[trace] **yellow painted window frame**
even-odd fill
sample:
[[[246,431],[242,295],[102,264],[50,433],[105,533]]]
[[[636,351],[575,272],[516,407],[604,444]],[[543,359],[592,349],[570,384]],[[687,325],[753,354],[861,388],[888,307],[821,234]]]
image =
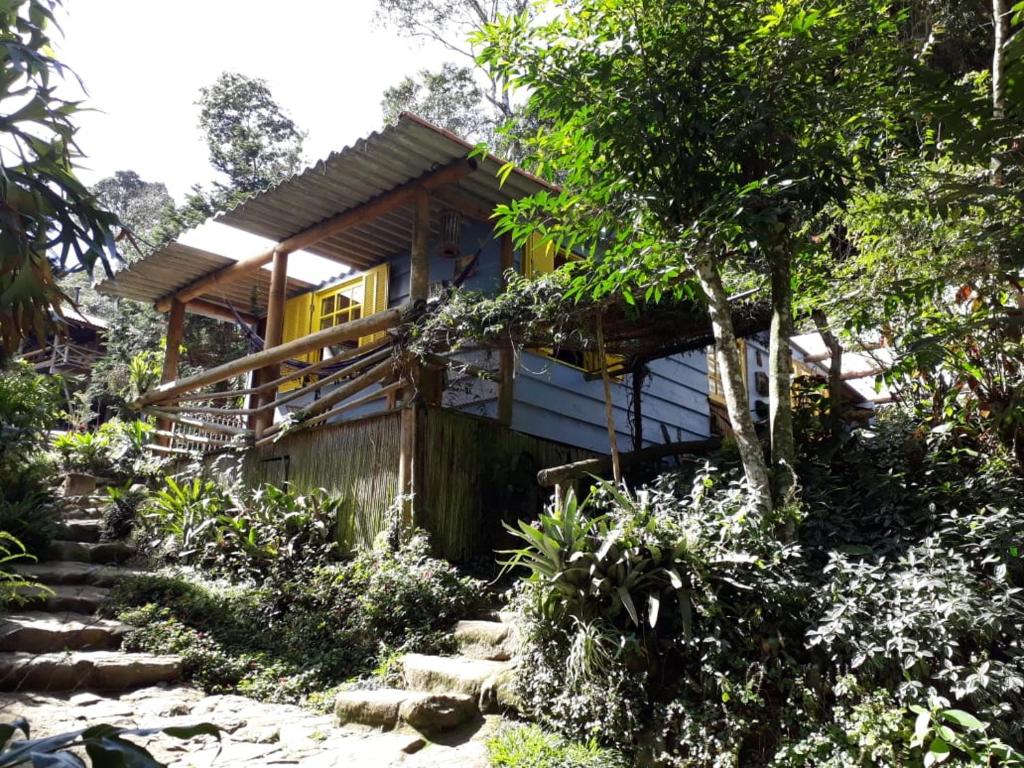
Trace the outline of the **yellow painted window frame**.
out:
[[[538,235],[531,235],[528,240],[524,249],[523,272],[527,278],[533,278],[554,271],[557,251],[552,243],[542,241]],[[552,360],[568,367],[588,373],[600,370],[600,363],[598,353],[594,351],[583,351],[583,366],[572,364],[553,356],[553,350],[549,348],[539,348],[534,351]],[[613,369],[618,364],[622,362],[624,358],[614,355],[605,355],[605,363],[609,369]],[[579,260],[583,258],[573,253],[563,251],[562,253],[567,260]],[[617,379],[621,377],[612,376]]]
[[[721,374],[719,370],[715,346],[713,344],[706,348],[708,387],[708,399],[715,403],[725,405],[724,391]],[[745,340],[741,339],[736,342],[740,356],[742,376],[745,392],[748,386],[747,379],[748,374],[747,347]]]
[[[324,300],[361,284],[363,289],[363,299],[360,310],[360,317],[366,317],[388,309],[389,264],[385,263],[359,274],[348,277],[329,286],[291,298],[286,302],[283,341],[287,342],[319,331],[322,319],[321,312]],[[322,350],[314,350],[297,358],[307,363],[314,363],[322,360]],[[299,377],[279,387],[282,393],[302,386],[303,378]],[[363,346],[384,337],[384,331],[358,339],[358,346]]]

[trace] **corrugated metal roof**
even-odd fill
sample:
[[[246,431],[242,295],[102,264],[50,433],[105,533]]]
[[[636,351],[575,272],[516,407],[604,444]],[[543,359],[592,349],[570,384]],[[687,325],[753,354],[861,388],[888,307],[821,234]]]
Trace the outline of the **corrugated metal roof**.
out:
[[[217,220],[280,242],[320,222],[470,153],[475,146],[409,113],[403,113],[397,123],[372,134],[335,153],[303,172],[221,214]],[[408,247],[411,235],[412,207],[408,205],[310,246],[306,250],[357,268],[369,267]],[[499,185],[497,173],[503,163],[497,157],[481,160],[479,169],[453,186],[487,208],[533,193],[544,187],[543,182],[521,171],[511,175],[504,186]],[[445,204],[436,201],[435,208],[439,211]]]
[[[375,132],[270,189],[217,216],[217,221],[278,242],[442,166],[469,155],[474,145],[411,114],[403,112],[396,124]],[[232,262],[227,258],[172,242],[98,286],[100,292],[153,302]],[[305,248],[309,251],[357,269],[366,269],[409,247],[412,227],[412,205],[406,205]],[[478,169],[450,187],[489,211],[498,204],[535,193],[548,185],[524,171],[516,170],[501,186],[496,175],[504,162],[493,156],[480,159]],[[248,307],[253,287],[262,288],[264,297],[270,275],[258,274],[224,287],[233,305]],[[206,293],[202,299],[219,302],[218,296]],[[446,204],[434,201],[435,213]]]
[[[151,303],[190,284],[199,278],[235,262],[231,258],[179,243],[171,243],[116,273],[115,278],[102,281],[96,288],[102,293]],[[242,312],[261,314],[265,313],[271,273],[263,268],[248,273],[234,281],[215,288],[201,298],[213,303]],[[310,287],[309,283],[291,278],[288,282],[289,295],[302,292]]]

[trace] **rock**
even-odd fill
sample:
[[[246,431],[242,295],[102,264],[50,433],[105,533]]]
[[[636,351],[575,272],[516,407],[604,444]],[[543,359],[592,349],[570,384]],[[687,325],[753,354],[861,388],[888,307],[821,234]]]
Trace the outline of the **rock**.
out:
[[[461,693],[478,698],[486,681],[509,666],[508,662],[472,659],[461,657],[445,657],[416,654],[407,654],[402,658],[406,688],[435,693]]]
[[[391,730],[397,725],[401,705],[410,694],[410,691],[388,688],[383,689],[343,691],[335,699],[335,715],[341,725],[353,723]]]
[[[65,477],[62,489],[62,494],[66,497],[72,497],[87,496],[95,492],[97,485],[97,478],[88,474],[73,472],[69,472]]]
[[[489,714],[521,711],[523,702],[516,694],[514,688],[514,682],[517,671],[515,667],[510,666],[492,676],[485,682],[480,694],[479,707],[481,712]]]
[[[512,611],[488,610],[479,614],[479,619],[485,621],[502,623],[507,624],[514,624],[517,620],[517,613]]]
[[[80,693],[72,696],[68,699],[68,703],[74,707],[80,707],[93,705],[105,701],[102,697],[92,693]]]
[[[98,519],[73,519],[67,520],[63,523],[64,533],[66,540],[87,543],[99,543],[102,531],[102,521]]]
[[[500,622],[475,620],[477,621],[459,621],[455,629],[454,637],[462,655],[472,658],[489,660],[506,661],[512,657],[513,649],[513,625]]]
[[[69,691],[83,689],[102,691],[122,691],[163,681],[177,680],[181,675],[182,665],[180,657],[122,653],[114,651],[92,651],[85,652],[51,653],[37,654],[17,652],[0,653],[0,690]]]
[[[21,576],[50,585],[89,585],[103,587],[110,586],[120,579],[128,576],[141,575],[139,571],[111,566],[71,561],[67,562],[17,563],[11,564],[12,570]]]
[[[0,651],[19,651],[39,653],[54,652],[64,650],[115,649],[120,646],[126,626],[118,622],[101,619],[82,614],[53,614],[41,612],[26,612],[8,616],[0,621]]]
[[[110,593],[108,589],[86,585],[59,585],[49,587],[32,586],[17,588],[16,593],[24,602],[25,607],[55,613],[68,612],[82,614],[94,614],[108,598]]]
[[[398,713],[399,720],[422,732],[430,733],[450,730],[478,716],[479,711],[474,697],[462,694],[431,694],[414,692],[401,703]]]
[[[124,542],[86,543],[78,541],[56,540],[50,543],[49,555],[52,559],[62,561],[74,561],[99,564],[113,564],[125,562],[135,554],[134,548]]]

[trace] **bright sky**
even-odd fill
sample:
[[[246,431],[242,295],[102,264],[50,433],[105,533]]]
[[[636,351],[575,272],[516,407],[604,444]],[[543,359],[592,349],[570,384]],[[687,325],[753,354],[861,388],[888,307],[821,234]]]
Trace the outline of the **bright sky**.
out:
[[[275,98],[307,134],[304,158],[310,163],[382,126],[380,99],[384,89],[421,68],[433,68],[452,56],[436,45],[423,46],[379,25],[374,18],[375,0],[173,0],[66,0],[59,56],[80,75],[88,90],[88,105],[102,112],[78,116],[80,148],[88,155],[80,176],[89,184],[118,170],[133,169],[146,181],[163,181],[179,202],[192,183],[211,181],[214,175],[199,133],[196,100],[201,87],[212,83],[226,69],[267,80]]]

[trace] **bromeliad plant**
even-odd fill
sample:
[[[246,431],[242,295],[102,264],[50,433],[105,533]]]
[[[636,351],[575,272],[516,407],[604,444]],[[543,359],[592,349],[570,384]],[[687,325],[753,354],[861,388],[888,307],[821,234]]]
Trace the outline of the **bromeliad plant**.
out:
[[[213,724],[205,723],[182,727],[125,729],[103,724],[43,738],[31,739],[29,722],[21,718],[14,721],[0,724],[0,768],[12,768],[16,766],[55,766],[59,768],[84,768],[88,765],[98,768],[118,766],[131,766],[135,768],[161,768],[162,764],[155,759],[150,752],[124,737],[145,737],[162,734],[181,740],[188,740],[201,735],[213,736],[220,740],[220,729]],[[88,764],[71,750],[83,749],[90,760]],[[25,736],[25,740],[11,740],[20,730]]]

